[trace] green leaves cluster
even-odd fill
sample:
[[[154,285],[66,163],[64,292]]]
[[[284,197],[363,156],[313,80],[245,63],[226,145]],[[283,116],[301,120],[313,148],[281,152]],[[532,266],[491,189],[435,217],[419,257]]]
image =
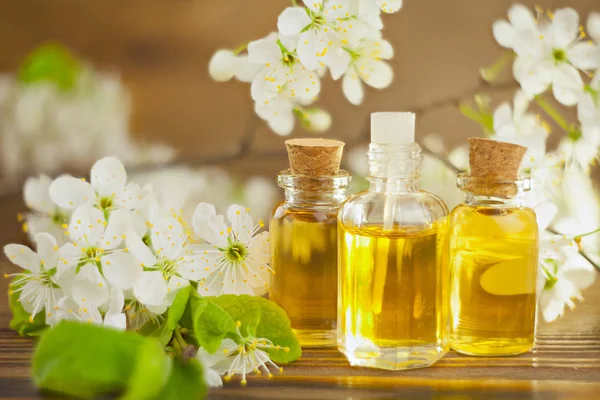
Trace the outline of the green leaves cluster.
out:
[[[216,351],[224,338],[229,338],[240,344],[245,340],[256,338],[262,338],[270,340],[273,344],[288,348],[289,351],[268,350],[269,355],[274,362],[285,364],[298,359],[301,355],[300,345],[292,331],[289,319],[283,310],[274,303],[261,297],[242,295],[224,295],[216,297],[201,297],[191,286],[179,291],[174,302],[160,323],[154,322],[148,323],[140,330],[141,334],[158,338],[161,343],[176,351],[190,344],[196,347],[202,347],[211,354]]]
[[[164,351],[163,347],[158,340],[130,332],[123,332],[95,325],[64,321],[43,334],[36,349],[33,361],[33,377],[36,384],[40,388],[82,398],[91,398],[106,394],[120,394],[122,399],[134,400],[141,399],[201,399],[206,391],[202,368],[199,362],[194,359],[170,358]]]
[[[172,306],[156,321],[149,322],[143,326],[139,333],[118,331],[92,324],[64,321],[43,333],[35,353],[33,363],[33,377],[39,388],[82,398],[91,398],[106,394],[119,394],[122,399],[193,399],[202,398],[206,391],[202,367],[193,355],[199,346],[212,353],[216,351],[225,337],[242,344],[258,339],[268,339],[275,347],[266,350],[273,361],[282,364],[292,362],[301,356],[300,346],[291,329],[290,322],[284,311],[274,303],[261,297],[228,295],[213,297],[201,297],[192,285],[178,292]],[[15,316],[10,326],[24,334],[35,334],[44,326],[43,315],[39,321],[28,323],[29,316],[21,307],[17,297],[11,294],[11,307]]]

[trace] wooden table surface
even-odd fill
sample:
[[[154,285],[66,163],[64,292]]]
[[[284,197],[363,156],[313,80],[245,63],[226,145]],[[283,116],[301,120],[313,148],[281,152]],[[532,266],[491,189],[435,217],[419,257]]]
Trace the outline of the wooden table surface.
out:
[[[536,348],[534,352],[515,357],[491,358],[468,357],[451,352],[431,368],[399,372],[392,372],[350,367],[337,349],[305,350],[302,358],[291,365],[285,367],[282,375],[278,375],[272,380],[258,376],[249,377],[247,387],[242,387],[234,380],[226,384],[225,388],[211,391],[208,399],[389,399],[393,398],[412,399],[449,399],[458,400],[479,398],[494,399],[600,399],[600,278],[584,294],[586,300],[561,319],[551,324],[540,321]],[[42,398],[30,380],[30,360],[34,343],[31,338],[21,338],[8,329],[10,315],[6,293],[7,283],[5,279],[0,285],[0,376],[0,399],[16,398],[25,399]],[[0,198],[0,244],[26,241],[15,221],[16,212],[25,209],[18,198]],[[0,269],[2,273],[14,270],[7,260],[1,256]]]

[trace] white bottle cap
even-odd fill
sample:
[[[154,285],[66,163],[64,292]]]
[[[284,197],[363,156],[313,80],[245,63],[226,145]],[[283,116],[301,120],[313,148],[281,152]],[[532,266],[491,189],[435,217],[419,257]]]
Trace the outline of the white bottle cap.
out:
[[[414,142],[415,138],[415,114],[410,112],[379,112],[371,114],[371,142],[381,144],[400,145]]]

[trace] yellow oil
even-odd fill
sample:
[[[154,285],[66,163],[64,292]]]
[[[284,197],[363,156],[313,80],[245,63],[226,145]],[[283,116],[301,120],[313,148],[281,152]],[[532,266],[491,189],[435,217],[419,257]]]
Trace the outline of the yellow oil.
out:
[[[450,315],[450,343],[452,348],[464,354],[486,356],[514,355],[529,351],[534,345],[536,321],[536,289],[538,249],[538,229],[534,212],[526,208],[496,208],[488,206],[476,206],[460,205],[452,211],[449,221]]]
[[[438,227],[426,230],[409,227],[401,230],[385,231],[380,227],[370,227],[359,229],[340,227],[340,298],[338,314],[338,347],[345,353],[352,365],[364,366],[394,370],[425,367],[437,361],[447,351],[446,334],[442,309],[442,294],[440,285],[442,280],[442,245],[443,235],[439,233]]]
[[[313,347],[332,346],[336,344],[337,299],[337,209],[325,213],[284,207],[280,204],[275,210],[270,223],[272,258],[272,267],[276,273],[271,276],[270,291],[270,298],[285,310],[290,318],[292,327],[303,347]]]

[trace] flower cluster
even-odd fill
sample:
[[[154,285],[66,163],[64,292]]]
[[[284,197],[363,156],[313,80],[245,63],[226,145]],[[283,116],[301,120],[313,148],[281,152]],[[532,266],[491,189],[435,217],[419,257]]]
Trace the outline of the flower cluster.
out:
[[[493,67],[482,71],[483,78],[491,82],[508,59],[515,59],[512,68],[514,77],[520,86],[512,104],[504,103],[491,112],[488,98],[480,95],[476,97],[477,111],[464,104],[460,108],[466,116],[480,123],[490,138],[522,145],[528,148],[520,172],[530,176],[535,183],[527,198],[527,204],[536,211],[540,233],[540,303],[544,319],[551,322],[564,313],[565,306],[574,307],[574,299],[582,300],[581,291],[593,283],[596,273],[593,267],[578,251],[581,247],[593,252],[598,250],[598,241],[583,232],[595,233],[600,221],[598,210],[600,203],[591,183],[589,169],[597,158],[600,147],[600,14],[594,12],[588,17],[587,30],[581,25],[578,13],[572,8],[545,11],[538,7],[533,11],[521,4],[514,4],[508,11],[509,20],[497,20],[493,26],[494,36],[500,45],[512,51]],[[552,98],[563,106],[577,106],[578,121],[571,123],[544,97],[550,91]],[[547,149],[547,139],[551,129],[551,122],[565,132],[557,150]],[[550,124],[541,116],[529,110],[533,101],[550,119]],[[559,232],[568,236],[555,234]]]
[[[67,168],[82,170],[88,168],[96,159],[110,155],[118,157],[128,165],[151,163],[163,163],[172,159],[175,151],[166,145],[156,144],[144,145],[134,142],[130,134],[129,121],[131,110],[129,95],[118,76],[98,71],[76,58],[65,48],[57,44],[46,44],[34,50],[24,62],[17,74],[0,76],[0,146],[3,150],[0,165],[5,183],[18,184],[27,176],[43,172],[56,173]]]
[[[402,0],[303,0],[304,7],[297,6],[289,7],[280,14],[277,24],[278,31],[236,50],[219,50],[213,56],[209,65],[209,73],[216,81],[227,81],[234,77],[243,82],[251,82],[251,93],[257,115],[268,123],[272,130],[281,136],[292,133],[296,116],[306,128],[315,131],[326,131],[331,123],[331,116],[320,108],[306,108],[318,98],[321,87],[320,79],[329,72],[334,80],[342,79],[343,93],[351,103],[357,105],[362,103],[364,96],[363,83],[378,89],[390,86],[394,73],[386,61],[392,58],[394,52],[390,43],[382,38],[383,24],[380,13],[395,13],[402,7]],[[248,54],[241,54],[245,48]]]
[[[199,295],[242,294],[260,295],[266,292],[270,272],[268,232],[259,233],[263,225],[262,221],[255,223],[245,207],[232,204],[225,215],[217,215],[215,207],[207,203],[198,204],[191,219],[184,219],[179,210],[165,208],[151,188],[128,181],[125,169],[118,159],[109,156],[95,163],[90,172],[90,182],[67,175],[60,176],[54,180],[44,176],[29,179],[25,185],[25,199],[32,212],[25,216],[37,250],[13,243],[4,247],[7,257],[24,271],[12,275],[11,292],[30,316],[31,323],[42,315],[46,324],[51,326],[64,319],[92,322],[121,328],[140,329],[146,322],[157,320],[172,304],[179,290],[192,285]]]

